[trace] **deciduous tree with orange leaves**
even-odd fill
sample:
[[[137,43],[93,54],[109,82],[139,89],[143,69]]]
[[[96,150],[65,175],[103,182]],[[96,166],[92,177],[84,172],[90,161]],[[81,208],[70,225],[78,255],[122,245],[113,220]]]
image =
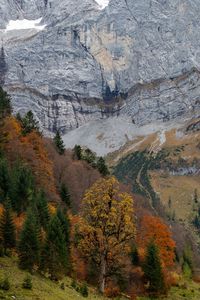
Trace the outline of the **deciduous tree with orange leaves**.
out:
[[[105,287],[105,282],[113,267],[119,263],[130,251],[130,245],[135,235],[134,214],[133,201],[132,197],[128,194],[120,191],[119,183],[114,176],[107,179],[100,179],[86,192],[82,204],[82,217],[79,223],[79,233],[80,235],[79,248],[84,256],[92,260],[97,266],[99,274],[99,289],[103,294]]]
[[[10,116],[5,119],[0,132],[2,136],[2,150],[6,153],[6,157],[11,164],[15,163],[17,160],[21,160],[30,167],[34,175],[37,186],[45,190],[48,195],[55,195],[56,192],[54,175],[53,172],[53,164],[49,158],[48,153],[45,146],[45,142],[41,135],[35,130],[33,130],[29,133],[24,136],[22,133],[22,128],[20,122],[14,117]]]
[[[174,265],[175,255],[175,243],[173,239],[172,240],[172,235],[167,225],[163,223],[163,221],[158,217],[153,216],[149,215],[146,215],[142,218],[138,232],[137,240],[140,251],[140,252],[144,253],[149,243],[154,242],[157,247],[158,247],[161,261],[164,267],[170,267]]]

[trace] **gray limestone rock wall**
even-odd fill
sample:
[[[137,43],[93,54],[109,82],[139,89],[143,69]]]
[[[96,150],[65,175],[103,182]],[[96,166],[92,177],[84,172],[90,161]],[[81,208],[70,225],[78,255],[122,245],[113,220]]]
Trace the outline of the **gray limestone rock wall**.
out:
[[[12,96],[15,111],[23,112],[30,109],[34,112],[43,127],[49,131],[59,129],[63,132],[68,131],[92,120],[104,118],[114,115],[125,115],[137,124],[145,124],[158,120],[167,121],[171,119],[184,117],[188,115],[198,117],[200,108],[200,9],[199,0],[156,0],[110,0],[109,6],[100,11],[97,4],[94,0],[0,0],[0,37],[4,51],[4,57],[0,56],[0,77],[4,86]],[[42,17],[42,24],[46,24],[45,30],[40,31],[33,29],[8,31],[4,30],[9,20],[24,19],[35,20]]]

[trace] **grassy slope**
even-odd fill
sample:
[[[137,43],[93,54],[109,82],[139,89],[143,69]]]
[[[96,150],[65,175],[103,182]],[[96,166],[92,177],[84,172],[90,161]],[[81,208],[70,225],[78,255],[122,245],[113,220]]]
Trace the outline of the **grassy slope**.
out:
[[[65,283],[65,290],[62,290],[59,283],[55,283],[39,275],[32,275],[33,289],[30,291],[22,288],[22,283],[27,274],[27,272],[21,270],[17,267],[17,263],[16,259],[6,258],[0,258],[0,280],[6,276],[8,277],[11,284],[10,291],[6,292],[0,291],[0,299],[32,300],[79,300],[83,299],[94,300],[108,300],[108,298],[102,297],[96,294],[94,289],[89,289],[89,298],[84,298],[71,287],[71,279],[67,278],[61,281]],[[195,283],[186,279],[182,279],[178,287],[173,287],[170,292],[168,296],[161,299],[166,300],[180,300],[184,299],[191,300],[200,300],[200,284]],[[138,298],[138,300],[150,300],[150,298]],[[125,299],[116,298],[119,300],[123,300]]]
[[[95,294],[95,291],[90,289],[89,296],[88,298],[84,298],[78,293],[73,289],[71,287],[71,279],[67,278],[61,281],[65,283],[65,290],[62,290],[59,283],[55,283],[39,275],[32,275],[33,289],[31,290],[26,290],[22,288],[22,283],[27,274],[26,272],[18,269],[16,259],[6,258],[0,258],[0,280],[6,276],[8,277],[11,285],[10,291],[6,292],[0,291],[0,299],[5,299],[28,300],[79,300],[83,299],[94,300],[104,300],[108,299]],[[11,296],[17,297],[15,298]]]
[[[161,166],[161,170],[156,170],[148,172],[150,181],[154,191],[158,193],[161,201],[164,205],[169,213],[175,212],[177,219],[185,221],[190,223],[196,213],[195,210],[193,198],[195,189],[197,190],[200,202],[200,175],[189,175],[185,176],[179,175],[174,176],[165,169],[163,171]],[[158,146],[156,153],[162,149],[166,150],[169,154],[166,160],[170,160],[172,165],[176,165],[182,167],[181,163],[179,163],[179,159],[184,159],[189,166],[193,164],[194,158],[198,163],[197,167],[199,166],[200,158],[200,151],[199,147],[200,143],[200,132],[190,132],[185,134],[184,130],[180,133],[173,129],[165,132],[166,141],[160,147]],[[136,150],[141,152],[145,149],[149,151],[158,139],[155,135],[150,135],[139,144],[137,140],[132,146],[132,151],[123,150],[119,153],[115,154],[109,162],[114,165],[114,172],[120,180],[127,181],[128,177],[128,182],[133,184],[133,189],[138,183],[130,180],[134,178],[134,173],[137,173],[137,168],[142,168],[142,162],[138,160],[133,162],[134,153]],[[170,196],[171,197],[172,203],[170,210],[168,207],[168,201]],[[119,161],[117,165],[115,164],[121,156],[124,160]],[[131,156],[127,157],[127,153],[131,153]],[[135,189],[134,192],[138,192]]]
[[[186,222],[190,221],[194,218],[195,212],[198,208],[198,205],[195,205],[193,198],[194,198],[194,191],[196,188],[200,196],[200,176],[169,176],[166,174],[161,174],[158,172],[151,172],[152,183],[154,188],[159,194],[160,198],[165,206],[167,211],[172,214],[174,211],[178,220]],[[171,198],[171,208],[168,207],[168,202],[170,196]]]
[[[149,176],[152,187],[158,194],[168,213],[172,214],[175,212],[177,220],[183,221],[187,226],[191,227],[191,221],[195,215],[200,202],[200,175],[190,175],[184,176],[178,175],[174,176],[161,168],[160,170],[149,171]],[[165,143],[160,146],[158,144],[156,152],[165,149],[169,152],[169,157],[174,164],[177,164],[179,157],[184,158],[187,162],[189,166],[192,162],[195,158],[199,163],[200,159],[200,151],[199,147],[200,143],[200,132],[191,132],[187,134],[177,134],[176,130],[172,130],[165,132],[166,138]],[[146,138],[132,142],[116,153],[114,153],[108,157],[108,163],[112,166],[115,171],[118,170],[118,178],[129,183],[134,184],[131,180],[134,176],[134,174],[141,165],[136,165],[132,159],[134,151],[144,151],[144,149],[151,150],[157,139],[156,135],[151,135]],[[180,282],[179,287],[172,288],[168,296],[168,297],[161,299],[170,300],[192,299],[199,300],[200,298],[200,284],[185,280],[185,282]],[[195,189],[197,189],[199,198],[199,203],[195,205],[193,198]],[[168,206],[169,197],[171,197],[172,203],[170,209]],[[150,300],[150,298],[140,298],[140,300]],[[128,153],[132,156],[127,157]],[[200,240],[197,235],[197,240]]]
[[[161,201],[162,201],[166,208],[168,208],[168,200],[171,196],[172,204],[171,211],[175,211],[177,218],[187,222],[188,220],[190,221],[193,217],[195,208],[193,199],[194,195],[195,188],[200,196],[200,175],[175,176],[171,176],[166,172],[161,174],[160,172],[151,172],[152,184],[155,190],[155,191],[159,193]],[[172,148],[183,146],[183,150],[178,154],[171,156],[172,160],[176,163],[179,157],[184,158],[189,164],[195,159],[199,161],[200,159],[200,150],[198,147],[200,140],[200,133],[192,133],[185,136],[179,139],[176,138],[176,133],[174,131],[166,133],[167,143],[165,146],[174,147]]]
[[[185,280],[181,282],[178,287],[173,287],[170,291],[167,297],[162,297],[162,300],[199,300],[200,298],[200,284],[190,281]],[[144,297],[140,298],[137,300],[152,300],[152,298]]]

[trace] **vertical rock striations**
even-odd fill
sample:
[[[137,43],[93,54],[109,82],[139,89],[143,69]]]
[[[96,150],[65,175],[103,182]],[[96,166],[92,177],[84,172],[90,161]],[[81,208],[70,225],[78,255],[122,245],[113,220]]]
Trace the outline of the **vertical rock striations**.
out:
[[[43,127],[50,131],[59,129],[65,132],[70,130],[90,121],[121,114],[127,116],[136,124],[144,124],[158,120],[166,121],[176,118],[181,118],[187,115],[197,116],[200,108],[200,30],[200,8],[198,0],[171,0],[167,1],[159,0],[110,0],[109,6],[100,11],[98,4],[93,0],[0,0],[0,36],[3,46],[0,57],[0,83],[12,94],[15,111],[21,111],[32,109]],[[24,19],[34,20],[42,18],[42,24],[47,24],[43,31],[36,28],[5,31],[9,20]]]

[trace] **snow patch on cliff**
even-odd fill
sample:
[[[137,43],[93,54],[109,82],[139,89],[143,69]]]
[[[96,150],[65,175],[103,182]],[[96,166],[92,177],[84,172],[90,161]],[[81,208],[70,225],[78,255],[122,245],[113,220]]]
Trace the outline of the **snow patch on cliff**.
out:
[[[21,20],[10,20],[8,24],[7,23],[6,31],[18,30],[35,29],[39,31],[44,30],[44,27],[45,29],[46,25],[39,25],[42,19],[43,18],[38,18],[40,19],[32,20],[25,19]]]
[[[108,6],[108,5],[110,1],[111,0],[95,0],[99,5],[101,9],[103,9]]]

